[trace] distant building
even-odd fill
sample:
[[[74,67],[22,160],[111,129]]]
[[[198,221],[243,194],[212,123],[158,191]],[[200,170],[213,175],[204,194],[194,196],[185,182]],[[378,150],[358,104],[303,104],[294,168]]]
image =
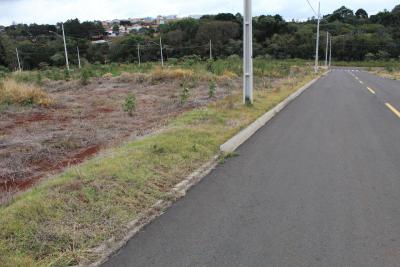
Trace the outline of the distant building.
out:
[[[200,19],[203,15],[189,15],[188,18],[196,19]]]
[[[104,44],[109,43],[105,40],[95,40],[97,41],[92,41],[92,44]]]

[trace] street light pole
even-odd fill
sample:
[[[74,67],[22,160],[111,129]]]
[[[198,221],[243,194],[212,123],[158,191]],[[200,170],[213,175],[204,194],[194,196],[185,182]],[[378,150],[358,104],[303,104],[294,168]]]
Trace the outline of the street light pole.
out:
[[[210,59],[211,61],[213,57],[212,54],[212,41],[210,38],[209,47],[210,52],[209,50],[210,54]]]
[[[160,44],[161,58],[161,62],[163,68],[164,66],[163,51],[162,40],[161,35],[160,38]]]
[[[244,37],[243,46],[243,69],[244,73],[243,84],[243,102],[253,104],[253,54],[252,31],[252,0],[244,0],[244,30],[243,39]]]
[[[81,64],[80,53],[79,46],[77,46],[77,50],[78,62],[79,69],[81,69]]]
[[[327,36],[326,43],[326,49],[325,53],[326,51],[325,60],[325,67],[328,67],[328,58],[329,42],[329,32],[327,30],[326,34]]]
[[[18,48],[16,48],[16,53],[18,65],[18,69],[20,73],[22,71],[20,62]]]
[[[330,36],[330,48],[329,63],[329,67],[331,67],[332,59],[332,36]]]
[[[315,73],[318,73],[319,67],[319,47],[320,29],[320,1],[318,4],[318,12],[317,17],[318,15],[317,30],[316,48],[315,63]]]
[[[140,48],[140,44],[138,44],[137,47],[137,52],[138,58],[139,68],[141,65],[141,61]]]
[[[63,36],[64,48],[65,52],[66,66],[68,71],[70,70],[69,65],[68,54],[67,50],[66,41],[64,29],[64,25],[62,22],[62,30]]]

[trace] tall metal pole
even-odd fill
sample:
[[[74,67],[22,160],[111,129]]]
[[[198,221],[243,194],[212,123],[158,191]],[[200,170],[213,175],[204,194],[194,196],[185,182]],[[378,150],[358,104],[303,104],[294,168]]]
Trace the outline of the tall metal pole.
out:
[[[213,58],[212,51],[212,41],[210,38],[209,47],[210,52],[209,50],[210,54],[210,60],[214,59]]]
[[[328,67],[328,58],[329,42],[329,32],[327,30],[326,34],[327,36],[326,43],[326,49],[325,53],[326,51],[325,60],[325,67]]]
[[[318,13],[317,32],[316,47],[315,64],[315,73],[318,73],[319,65],[319,47],[320,29],[320,1],[318,4]]]
[[[332,36],[330,36],[330,50],[329,54],[330,52],[329,59],[329,67],[331,67],[332,59]]]
[[[243,80],[244,86],[243,99],[244,103],[253,103],[253,59],[252,26],[252,0],[244,0],[244,31],[243,38],[244,36],[243,47],[243,60],[244,60],[243,64],[244,76]]]
[[[161,58],[161,62],[163,68],[164,66],[163,51],[162,40],[161,35],[160,38],[160,44]]]
[[[141,65],[141,61],[140,48],[140,44],[138,44],[137,47],[137,52],[138,58],[139,68]]]
[[[78,60],[78,64],[80,70],[81,68],[81,64],[80,53],[79,46],[77,46],[77,50]]]
[[[69,65],[68,54],[67,50],[66,41],[64,29],[64,25],[62,22],[62,31],[63,35],[64,47],[65,52],[66,66],[68,71],[70,70]]]
[[[18,69],[20,73],[22,71],[21,67],[21,63],[20,62],[18,48],[16,48],[16,53],[18,65]]]

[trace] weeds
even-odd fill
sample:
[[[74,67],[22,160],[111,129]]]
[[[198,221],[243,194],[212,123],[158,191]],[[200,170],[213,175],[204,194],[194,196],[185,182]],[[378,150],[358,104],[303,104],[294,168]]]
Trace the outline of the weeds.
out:
[[[14,80],[10,79],[5,79],[0,85],[0,104],[7,104],[9,105],[14,104],[23,106],[32,105],[36,105],[45,107],[49,107],[53,102],[53,101],[45,91],[34,85],[30,84],[23,83],[19,83]]]
[[[213,98],[215,96],[216,92],[217,85],[216,84],[215,80],[211,80],[209,83],[209,90],[208,92],[209,98]]]
[[[180,102],[182,105],[185,104],[190,96],[190,92],[189,88],[186,83],[182,83],[181,86]]]
[[[88,85],[90,80],[91,74],[89,70],[90,69],[84,68],[81,72],[80,80],[80,84],[86,86],[84,85]]]
[[[133,116],[133,113],[136,109],[136,97],[133,93],[129,93],[131,94],[128,94],[123,105],[123,110],[129,114],[129,116]]]

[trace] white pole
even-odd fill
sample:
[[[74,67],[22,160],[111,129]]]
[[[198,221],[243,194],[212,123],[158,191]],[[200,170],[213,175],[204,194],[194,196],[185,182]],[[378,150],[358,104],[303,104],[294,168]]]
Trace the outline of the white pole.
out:
[[[243,64],[244,76],[243,80],[244,84],[243,93],[243,99],[244,103],[253,103],[253,54],[252,31],[252,0],[244,0],[244,29],[243,54],[244,60]]]
[[[164,66],[163,51],[162,40],[161,35],[160,38],[160,44],[161,58],[161,62],[163,68]]]
[[[327,32],[326,35],[327,35],[326,44],[326,48],[325,63],[325,67],[328,67],[328,58],[329,42],[329,32]]]
[[[332,36],[330,36],[330,48],[329,63],[329,67],[331,67],[332,57]]]
[[[20,73],[22,71],[20,62],[18,48],[16,48],[16,53],[18,65],[18,69]]]
[[[209,47],[210,53],[210,60],[214,59],[213,58],[212,53],[212,41],[210,38],[210,44],[209,42],[210,49]]]
[[[318,13],[317,32],[316,47],[315,64],[315,73],[318,73],[319,65],[319,47],[320,29],[320,1],[318,4]]]
[[[79,46],[77,46],[77,50],[78,60],[78,64],[80,70],[81,68],[81,64],[80,53]]]
[[[140,48],[140,44],[137,45],[137,50],[138,58],[139,68],[141,65],[141,61]]]
[[[70,70],[69,66],[68,55],[66,43],[66,41],[64,29],[64,25],[62,22],[62,31],[63,35],[64,47],[65,52],[66,66],[68,71]]]

